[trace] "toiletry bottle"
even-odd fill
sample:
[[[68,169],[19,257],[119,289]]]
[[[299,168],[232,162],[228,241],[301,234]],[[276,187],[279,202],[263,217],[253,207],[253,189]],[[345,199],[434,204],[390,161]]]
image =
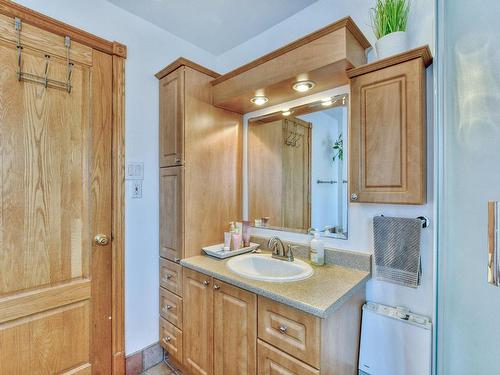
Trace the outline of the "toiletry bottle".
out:
[[[233,249],[231,250],[239,250],[241,246],[241,234],[235,231],[235,232],[232,233]]]
[[[320,232],[316,230],[315,230],[313,234],[313,238],[310,243],[310,259],[313,264],[318,265],[323,265],[324,263],[324,244],[320,237]]]

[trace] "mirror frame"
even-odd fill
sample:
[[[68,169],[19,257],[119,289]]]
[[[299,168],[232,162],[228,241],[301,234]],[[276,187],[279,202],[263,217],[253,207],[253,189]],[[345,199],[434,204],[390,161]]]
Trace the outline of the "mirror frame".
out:
[[[320,111],[313,111],[307,112],[306,108],[317,105],[321,106],[321,102],[327,98],[347,96],[345,105],[350,112],[350,86],[346,85],[298,99],[248,113],[244,114],[243,141],[243,192],[242,196],[243,200],[243,216],[244,220],[248,220],[249,216],[249,192],[248,165],[248,160],[249,156],[248,151],[248,134],[250,122],[270,117],[278,114],[282,117],[282,112],[288,110],[301,114],[312,113]],[[309,235],[307,230],[269,226],[263,227],[256,227],[252,221],[251,225],[254,230],[287,232],[288,233]],[[326,234],[323,230],[320,235],[325,238],[338,239],[347,240],[350,226],[349,206],[351,206],[347,200],[347,233],[341,235],[336,233]],[[349,142],[346,143],[344,152],[349,153]],[[347,159],[347,173],[349,173],[349,159]],[[346,186],[347,192],[349,187],[347,182]],[[265,233],[260,232],[264,235],[270,235]],[[347,120],[349,125],[349,117]],[[329,107],[334,108],[335,106]]]

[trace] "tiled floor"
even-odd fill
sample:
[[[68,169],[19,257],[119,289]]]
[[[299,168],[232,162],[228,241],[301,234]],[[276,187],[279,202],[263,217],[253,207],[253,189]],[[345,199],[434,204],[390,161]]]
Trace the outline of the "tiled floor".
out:
[[[161,363],[147,370],[140,375],[175,375],[175,373],[170,370],[164,363]]]

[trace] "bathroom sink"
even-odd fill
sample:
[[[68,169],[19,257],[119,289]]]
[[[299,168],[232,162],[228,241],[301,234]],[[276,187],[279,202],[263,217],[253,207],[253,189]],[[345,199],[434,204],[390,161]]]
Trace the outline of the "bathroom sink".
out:
[[[249,254],[235,257],[229,260],[226,265],[231,271],[243,277],[255,280],[271,282],[289,282],[301,280],[308,278],[313,274],[313,270],[311,266],[305,262],[296,259],[292,262],[272,258],[272,254]]]

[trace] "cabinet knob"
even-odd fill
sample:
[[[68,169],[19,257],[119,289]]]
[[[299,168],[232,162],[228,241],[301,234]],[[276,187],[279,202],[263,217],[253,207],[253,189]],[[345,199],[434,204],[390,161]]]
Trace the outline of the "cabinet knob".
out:
[[[166,336],[164,339],[164,341],[169,342],[171,342],[171,336]]]
[[[181,259],[176,257],[175,256],[174,261],[177,263],[179,263]]]
[[[219,290],[220,289],[220,285],[215,284],[214,287],[215,290]]]
[[[171,310],[173,306],[171,305],[166,305],[166,310]]]
[[[109,239],[107,235],[103,234],[97,234],[94,238],[95,244],[99,246],[105,246],[109,243]]]
[[[285,334],[287,330],[287,326],[281,325],[279,328],[280,333],[284,334],[284,332]]]
[[[207,280],[204,280],[203,283],[203,285],[207,286],[211,283]]]
[[[169,280],[173,278],[173,275],[171,274],[167,274],[166,277],[167,280]]]
[[[351,194],[351,199],[354,201],[358,200],[359,197],[358,194],[354,193]]]
[[[180,164],[182,160],[180,159],[182,158],[176,158],[175,161],[175,163]]]

